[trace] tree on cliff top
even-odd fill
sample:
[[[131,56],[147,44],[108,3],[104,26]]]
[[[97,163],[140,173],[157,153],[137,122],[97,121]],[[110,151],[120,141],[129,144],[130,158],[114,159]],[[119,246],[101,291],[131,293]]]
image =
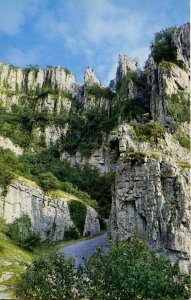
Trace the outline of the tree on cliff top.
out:
[[[172,39],[173,33],[174,33],[176,28],[174,27],[170,27],[155,34],[155,37],[153,42],[151,45],[151,53],[154,59],[157,63],[159,63],[163,60],[167,61],[176,62],[176,49],[173,45],[172,43]]]

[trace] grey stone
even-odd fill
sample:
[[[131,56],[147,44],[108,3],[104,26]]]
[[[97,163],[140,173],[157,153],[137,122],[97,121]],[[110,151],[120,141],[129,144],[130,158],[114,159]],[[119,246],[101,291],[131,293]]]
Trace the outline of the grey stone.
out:
[[[67,202],[68,200],[68,196],[62,198],[56,199],[45,195],[41,189],[28,183],[23,183],[17,182],[9,186],[8,191],[4,199],[1,200],[0,205],[0,215],[4,217],[8,223],[12,223],[16,218],[20,217],[23,213],[28,214],[31,219],[33,228],[34,231],[39,233],[43,240],[48,239],[54,240],[54,241],[63,239],[65,231],[67,231],[70,227],[74,225],[71,219],[69,210]],[[87,231],[91,235],[99,233],[100,229],[99,223],[98,216],[95,210],[91,207],[87,207],[87,214],[86,218],[84,235],[87,235]]]

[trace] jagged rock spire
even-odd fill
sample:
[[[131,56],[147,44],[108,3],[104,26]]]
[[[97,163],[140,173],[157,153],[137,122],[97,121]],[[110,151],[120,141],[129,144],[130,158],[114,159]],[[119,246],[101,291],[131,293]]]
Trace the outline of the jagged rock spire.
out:
[[[138,63],[137,60],[133,59],[133,60],[128,57],[127,55],[123,54],[119,54],[118,66],[116,74],[116,81],[123,77],[127,74],[128,70],[137,71],[138,67]]]
[[[175,47],[176,47],[177,51],[177,60],[181,61],[184,64],[185,68],[189,70],[190,64],[190,25],[191,24],[187,23],[177,28],[172,38],[172,42]]]
[[[100,83],[99,79],[97,79],[94,73],[93,68],[89,67],[87,67],[85,71],[84,78],[85,85],[86,84],[91,85],[96,84],[100,85]]]

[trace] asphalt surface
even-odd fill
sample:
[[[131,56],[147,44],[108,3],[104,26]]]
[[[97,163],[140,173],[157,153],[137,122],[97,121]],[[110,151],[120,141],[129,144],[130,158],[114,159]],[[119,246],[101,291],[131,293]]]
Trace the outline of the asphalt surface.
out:
[[[97,246],[101,246],[105,252],[108,248],[107,247],[106,235],[102,235],[100,236],[99,236],[90,240],[79,242],[69,246],[63,248],[58,251],[58,253],[62,253],[66,256],[65,257],[69,259],[69,258],[74,257],[75,259],[75,263],[76,267],[80,266],[78,265],[85,266],[85,260],[88,260],[92,254],[96,252],[96,248]]]

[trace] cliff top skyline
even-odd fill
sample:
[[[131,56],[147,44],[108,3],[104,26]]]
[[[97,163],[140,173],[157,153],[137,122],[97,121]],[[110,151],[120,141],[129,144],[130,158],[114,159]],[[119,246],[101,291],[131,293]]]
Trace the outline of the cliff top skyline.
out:
[[[115,76],[118,54],[125,53],[130,57],[139,59],[140,66],[143,66],[149,52],[149,46],[153,39],[155,33],[165,28],[186,23],[189,18],[189,0],[184,0],[178,1],[170,0],[166,1],[146,0],[140,6],[140,1],[136,0],[123,1],[125,0],[99,0],[95,1],[91,0],[59,0],[55,2],[50,0],[10,0],[4,1],[0,0],[0,33],[1,51],[0,60],[19,66],[25,67],[31,64],[41,67],[46,67],[46,65],[61,66],[69,68],[75,75],[78,82],[83,81],[84,69],[88,66],[94,67],[95,72],[99,79],[105,84]]]

